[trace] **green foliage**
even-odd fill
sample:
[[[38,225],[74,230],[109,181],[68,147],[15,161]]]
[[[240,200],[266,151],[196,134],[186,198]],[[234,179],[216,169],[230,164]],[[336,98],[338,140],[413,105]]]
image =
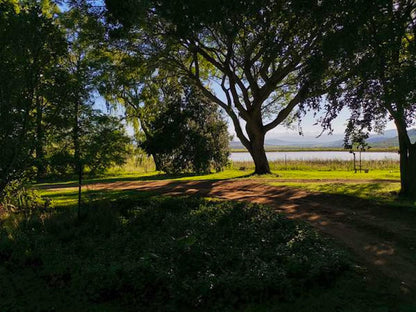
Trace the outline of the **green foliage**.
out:
[[[60,145],[57,145],[58,150],[50,149],[50,154],[47,155],[48,170],[49,176],[65,177],[70,176],[73,172],[73,156],[69,149],[59,149]]]
[[[16,180],[9,183],[3,191],[3,195],[0,202],[0,208],[1,212],[6,213],[11,213],[18,214],[22,215],[25,221],[26,221],[34,215],[38,214],[41,211],[47,211],[52,207],[50,199],[46,197],[42,198],[38,192],[32,189],[26,188],[25,184],[20,180]]]
[[[208,173],[212,168],[219,172],[227,165],[229,153],[229,137],[226,123],[221,117],[216,106],[208,100],[193,86],[170,84],[172,85],[162,87],[163,99],[158,102],[157,111],[153,111],[152,118],[143,117],[141,121],[145,131],[145,141],[141,143],[141,147],[154,158],[157,169],[168,173],[190,172],[201,173]]]
[[[80,148],[80,156],[83,164],[89,171],[91,175],[101,174],[106,170],[112,167],[124,165],[126,163],[128,156],[132,154],[131,140],[127,135],[124,126],[118,117],[107,115],[95,110],[89,110],[85,109],[83,116],[80,122],[81,127]],[[46,151],[46,157],[49,173],[54,176],[67,176],[73,174],[74,170],[74,144],[71,130],[58,135]]]
[[[37,119],[45,108],[44,103],[54,104],[48,107],[56,107],[60,99],[59,92],[65,83],[62,77],[62,72],[59,66],[59,59],[65,54],[66,46],[62,33],[55,23],[50,14],[54,8],[48,1],[34,2],[0,1],[0,57],[1,61],[0,72],[0,147],[0,194],[9,182],[23,177],[26,169],[32,165],[34,151],[38,140],[37,129]]]
[[[345,83],[331,90],[328,96],[330,109],[327,118],[327,123],[331,122],[343,107],[347,107],[351,112],[346,132],[346,141],[353,140],[357,133],[364,133],[364,139],[367,132],[383,129],[388,121],[393,121],[397,129],[400,149],[401,167],[401,194],[414,200],[416,199],[416,143],[412,142],[410,128],[415,125],[416,100],[416,90],[414,82],[416,75],[416,44],[415,37],[416,33],[415,20],[416,2],[404,0],[391,1],[387,0],[367,1],[367,9],[362,10],[362,24],[359,28],[355,43],[357,50],[353,53],[343,53],[343,57],[336,61],[351,73]],[[348,46],[343,46],[343,50],[348,50]]]
[[[213,310],[239,309],[243,304],[265,302],[273,298],[278,301],[289,302],[307,293],[309,288],[329,286],[348,267],[344,254],[330,245],[308,226],[288,219],[266,207],[242,203],[211,202],[195,199],[127,200],[111,203],[93,203],[87,210],[88,212],[80,222],[69,212],[24,223],[17,222],[12,218],[4,220],[0,235],[0,287],[0,309],[7,311],[35,311],[71,308],[84,311],[114,306],[126,311],[144,310],[148,311]]]
[[[132,153],[131,140],[127,135],[124,127],[119,118],[102,114],[95,114],[87,119],[88,126],[83,128],[85,133],[81,140],[81,155],[83,163],[88,166],[92,175],[102,173],[109,168],[115,166],[120,166],[126,163],[128,156]]]

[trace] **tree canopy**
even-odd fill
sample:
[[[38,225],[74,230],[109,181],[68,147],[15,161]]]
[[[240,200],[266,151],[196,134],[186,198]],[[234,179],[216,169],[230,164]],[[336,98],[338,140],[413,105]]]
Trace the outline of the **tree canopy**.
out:
[[[53,17],[56,7],[48,1],[29,3],[22,3],[15,1],[1,1],[0,6],[0,58],[2,62],[0,68],[0,141],[1,148],[0,155],[0,193],[9,182],[15,179],[20,179],[33,159],[33,153],[37,144],[44,139],[39,137],[41,112],[48,110],[52,114],[56,110],[62,99],[60,91],[66,82],[64,73],[60,69],[59,60],[66,52],[66,44],[62,33],[57,26]]]
[[[113,33],[126,39],[125,48],[141,56],[144,62],[156,62],[155,68],[171,68],[192,80],[208,98],[224,109],[232,120],[237,136],[251,154],[256,165],[256,173],[266,173],[270,171],[264,149],[264,139],[266,133],[289,118],[299,104],[306,104],[316,108],[322,95],[326,93],[330,85],[339,84],[343,76],[339,68],[331,67],[332,60],[336,57],[341,36],[347,43],[357,18],[348,1],[226,1],[131,1],[121,4],[117,1],[107,0],[106,4],[111,18],[116,21]]]
[[[350,71],[351,75],[343,84],[338,86],[330,92],[328,105],[330,106],[328,118],[328,123],[336,116],[336,112],[346,106],[352,112],[346,130],[346,139],[358,132],[368,132],[374,130],[381,131],[388,121],[393,121],[396,126],[399,139],[401,175],[401,194],[416,198],[416,143],[410,140],[407,130],[415,125],[416,99],[416,43],[415,39],[416,31],[416,1],[400,0],[395,1],[385,0],[369,1],[370,9],[365,11],[364,21],[360,27],[360,32],[357,36],[357,52],[337,61],[344,64],[345,70]]]

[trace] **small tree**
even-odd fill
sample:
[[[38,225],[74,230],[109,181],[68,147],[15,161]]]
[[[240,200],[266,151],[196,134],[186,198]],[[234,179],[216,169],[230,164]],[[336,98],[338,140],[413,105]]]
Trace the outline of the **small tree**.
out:
[[[81,130],[79,142],[80,154],[79,156],[82,161],[82,165],[90,170],[91,175],[99,174],[113,166],[120,166],[124,164],[131,153],[132,146],[131,139],[127,136],[124,125],[119,118],[107,115],[95,110],[87,110],[84,106],[84,110],[80,122],[80,128]],[[46,149],[46,157],[49,162],[49,169],[51,173],[60,175],[79,174],[73,167],[75,152],[75,148],[71,130],[61,132],[55,136]]]
[[[86,121],[87,125],[84,125],[84,133],[81,139],[81,155],[84,165],[88,166],[92,175],[103,173],[104,171],[113,166],[120,166],[126,163],[128,157],[132,152],[131,140],[127,135],[124,127],[119,118],[112,116],[101,114],[92,114]]]

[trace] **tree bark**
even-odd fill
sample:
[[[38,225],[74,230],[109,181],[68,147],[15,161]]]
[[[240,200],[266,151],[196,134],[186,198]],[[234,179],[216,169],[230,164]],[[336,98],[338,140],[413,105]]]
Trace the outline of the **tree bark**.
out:
[[[160,157],[156,153],[152,153],[152,155],[155,165],[155,170],[158,171],[162,171],[161,168],[162,168],[161,163]]]
[[[269,174],[271,173],[268,161],[264,147],[264,137],[262,138],[257,138],[253,141],[251,143],[253,148],[249,151],[253,159],[255,166],[255,174],[263,175],[264,174]]]
[[[259,120],[259,123],[247,122],[246,126],[246,130],[249,137],[249,145],[246,147],[253,159],[255,166],[255,174],[263,175],[264,174],[269,174],[271,173],[268,161],[264,147],[265,137],[265,133],[262,129],[261,120]]]
[[[401,186],[400,195],[407,198],[416,200],[416,143],[413,144],[411,143],[406,131],[398,128],[399,143],[400,149],[400,170]]]

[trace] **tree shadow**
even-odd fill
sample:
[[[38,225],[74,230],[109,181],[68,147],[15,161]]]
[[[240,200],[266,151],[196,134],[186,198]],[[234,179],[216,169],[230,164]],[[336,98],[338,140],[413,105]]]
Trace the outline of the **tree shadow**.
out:
[[[226,178],[221,177],[209,179],[203,178],[210,175],[210,173],[206,174],[188,173],[170,174],[166,174],[160,173],[160,174],[141,176],[102,177],[83,180],[83,186],[87,186],[92,184],[101,183],[127,182],[140,181],[155,181],[174,180],[184,178],[201,177],[202,181],[218,181],[223,180],[225,181],[235,179],[241,179],[259,176],[254,173],[249,173],[242,176]],[[33,186],[37,189],[57,189],[73,187],[79,186],[77,182],[61,182],[63,183],[43,184]]]

